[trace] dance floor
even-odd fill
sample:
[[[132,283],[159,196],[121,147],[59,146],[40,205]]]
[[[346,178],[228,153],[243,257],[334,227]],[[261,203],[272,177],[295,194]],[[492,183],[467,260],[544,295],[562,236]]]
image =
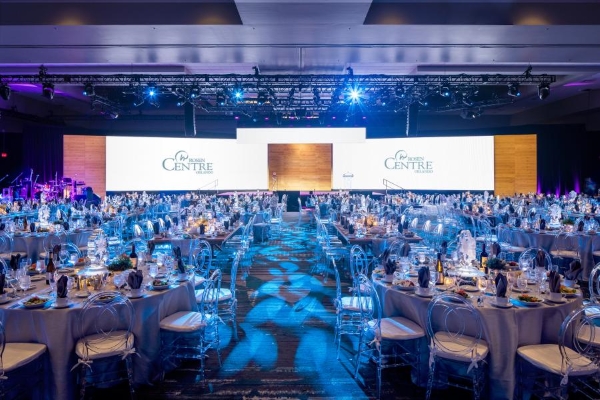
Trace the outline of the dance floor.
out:
[[[344,337],[340,359],[336,359],[334,336],[335,312],[332,301],[335,296],[335,279],[310,274],[315,261],[315,228],[308,213],[290,213],[285,213],[281,232],[273,235],[268,243],[252,245],[252,268],[244,281],[238,274],[238,307],[239,341],[233,341],[230,325],[222,327],[222,365],[219,369],[216,354],[207,361],[206,381],[199,383],[193,369],[197,364],[190,362],[167,374],[165,380],[152,385],[138,388],[138,397],[146,399],[364,399],[375,398],[375,367],[364,363],[359,381],[353,379],[355,342]],[[392,369],[383,371],[382,399],[423,399],[426,391],[411,384],[409,369]],[[439,394],[445,397],[471,397],[467,392],[449,390]],[[102,395],[126,396],[128,391],[126,387],[113,389]],[[230,280],[226,274],[223,278],[224,285]]]

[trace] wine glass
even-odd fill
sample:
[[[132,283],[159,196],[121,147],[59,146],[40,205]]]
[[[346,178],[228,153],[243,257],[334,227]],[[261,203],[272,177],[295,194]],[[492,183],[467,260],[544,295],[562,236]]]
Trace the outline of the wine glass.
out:
[[[59,257],[61,265],[62,268],[63,266],[64,268],[66,259],[69,257],[69,253],[68,250],[65,249],[61,249],[59,253]]]
[[[435,286],[438,278],[438,274],[440,274],[436,271],[430,271],[430,276],[429,287],[432,291]]]
[[[120,273],[117,273],[113,278],[113,283],[114,285],[119,291],[124,287],[125,283],[125,278],[124,274]]]
[[[154,280],[158,274],[158,266],[155,264],[150,264],[149,267],[149,276]]]
[[[517,288],[522,292],[524,292],[527,288],[527,278],[525,274],[523,272],[517,279]]]
[[[19,275],[18,282],[19,280],[19,285],[22,291],[24,296],[26,290],[28,290],[31,286],[31,278],[29,275],[25,274],[24,274],[20,276]]]
[[[487,291],[488,285],[488,281],[487,277],[483,276],[482,276],[478,278],[478,287],[481,292],[481,293],[485,293]]]

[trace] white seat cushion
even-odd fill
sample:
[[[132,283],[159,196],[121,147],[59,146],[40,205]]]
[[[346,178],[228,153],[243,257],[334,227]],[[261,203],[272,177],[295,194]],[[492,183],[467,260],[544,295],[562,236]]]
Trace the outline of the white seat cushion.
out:
[[[425,336],[424,330],[416,323],[404,317],[391,317],[389,318],[382,318],[380,327],[381,329],[381,335],[382,339],[391,340],[408,340],[417,339]]]
[[[524,359],[533,365],[538,368],[554,374],[561,375],[567,370],[562,368],[563,359],[558,345],[554,344],[539,344],[519,347],[516,352]],[[568,348],[565,348],[567,355],[573,364],[569,373],[570,376],[574,376],[589,375],[594,373],[599,369],[588,358],[581,356],[576,352]]]
[[[475,338],[466,335],[456,336],[444,331],[435,333],[435,338],[443,347],[436,345],[436,355],[443,358],[463,362],[479,361],[485,358],[489,351],[488,343],[482,339],[477,342],[477,346],[473,349]],[[476,353],[473,357],[472,351],[476,349]]]
[[[354,296],[345,296],[341,298],[341,305],[343,310],[352,311],[356,311],[356,312],[360,311],[360,305],[358,297]],[[361,298],[363,306],[363,310],[371,310],[371,302],[372,304],[371,298],[367,297]]]
[[[130,334],[125,342],[125,335],[128,331],[114,331],[109,334],[95,334],[87,336],[76,343],[75,350],[76,354],[81,358],[91,359],[91,360],[119,355],[123,353],[124,351],[132,348],[134,343],[134,338],[133,334]],[[86,348],[85,342],[92,343]]]
[[[598,251],[593,251],[592,254],[593,256],[600,257],[600,250],[596,250]]]
[[[194,286],[195,288],[200,286],[207,280],[203,277],[198,275],[194,275]]]
[[[219,292],[218,301],[220,302],[228,300],[232,298],[231,290],[227,288],[221,288]],[[204,293],[204,289],[195,290],[196,302],[199,303],[202,301],[202,297]],[[212,302],[214,298],[214,296],[209,296],[210,298],[205,300]]]
[[[199,330],[206,326],[206,322],[202,318],[202,313],[191,311],[180,311],[169,316],[161,320],[159,324],[160,328],[166,330],[178,332],[191,332]]]
[[[576,258],[578,258],[578,253],[577,251],[569,250],[553,250],[549,252],[551,253],[550,254],[556,257]]]
[[[37,343],[16,343],[6,343],[6,344],[2,358],[2,364],[5,372],[9,372],[31,362],[44,354],[47,348],[46,345]]]
[[[592,332],[589,325],[584,325],[578,330],[578,334],[577,336],[578,340],[584,343],[589,343],[596,347],[600,347],[600,327],[595,326],[591,327],[594,331]]]

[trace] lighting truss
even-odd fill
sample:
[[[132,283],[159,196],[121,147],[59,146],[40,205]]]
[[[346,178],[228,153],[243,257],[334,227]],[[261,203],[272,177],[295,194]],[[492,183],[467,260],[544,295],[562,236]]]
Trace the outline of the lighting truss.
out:
[[[145,74],[79,75],[51,74],[42,66],[39,74],[21,75],[2,75],[2,83],[6,85],[22,83],[54,85],[72,85],[114,88],[122,94],[134,96],[135,107],[147,103],[158,107],[158,101],[172,97],[178,105],[189,102],[205,113],[231,114],[237,112],[252,114],[256,113],[289,112],[300,110],[312,113],[337,112],[359,107],[368,112],[397,112],[416,102],[434,112],[452,111],[466,106],[479,108],[497,106],[515,101],[512,96],[472,99],[470,95],[485,87],[503,87],[506,95],[507,88],[515,85],[523,86],[547,87],[556,82],[556,75],[536,75],[529,73],[518,75],[487,74],[483,75],[354,75],[352,71],[342,75],[266,75],[261,73],[247,74]],[[428,104],[427,100],[435,97],[453,100],[450,104]],[[119,101],[107,95],[104,103],[124,107]],[[156,90],[156,99],[148,97],[147,90],[150,86]],[[360,91],[360,98],[351,100],[350,90]],[[442,88],[444,95],[439,95]]]

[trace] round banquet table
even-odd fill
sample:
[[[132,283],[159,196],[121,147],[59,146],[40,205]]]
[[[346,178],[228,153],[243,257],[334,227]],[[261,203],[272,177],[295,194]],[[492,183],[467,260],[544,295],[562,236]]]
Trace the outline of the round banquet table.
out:
[[[13,253],[25,253],[33,262],[37,261],[39,254],[44,252],[43,243],[44,239],[49,233],[27,233],[23,234],[13,234]],[[90,229],[85,229],[83,230],[75,231],[67,233],[67,240],[79,247],[87,245],[88,240],[93,231]]]
[[[78,339],[78,318],[81,314],[82,300],[73,298],[70,308],[55,309],[48,305],[41,309],[24,309],[16,299],[0,307],[8,341],[35,342],[46,344],[48,348],[50,368],[46,367],[46,388],[44,392],[47,399],[74,399],[78,397],[77,392],[76,372],[70,370],[78,363],[74,350],[75,344]],[[152,291],[146,290],[142,298],[131,300],[135,311],[133,330],[135,340],[134,344],[137,355],[132,356],[135,383],[146,384],[156,377],[159,370],[160,334],[159,321],[165,317],[179,311],[194,310],[196,306],[194,286],[191,282],[186,282],[162,291]],[[36,283],[42,294],[48,293],[48,289],[43,280]]]
[[[527,248],[530,247],[541,248],[549,252],[551,250],[558,232],[554,231],[539,232],[534,230],[526,231],[522,229],[509,228],[511,244]],[[582,279],[587,280],[595,264],[591,249],[600,249],[600,234],[591,235],[577,232],[573,233],[577,238],[582,267]],[[501,231],[497,233],[501,236]],[[507,228],[498,228],[502,230]]]
[[[560,326],[569,313],[582,305],[582,297],[580,291],[578,296],[561,304],[544,303],[537,307],[526,307],[496,308],[489,303],[491,297],[485,296],[484,307],[477,307],[481,314],[485,338],[488,342],[490,353],[488,357],[488,372],[489,392],[482,397],[492,399],[513,399],[516,382],[516,351],[519,346],[546,343],[557,343]],[[375,285],[382,303],[384,317],[401,316],[408,318],[426,329],[427,319],[427,309],[431,299],[420,297],[409,291],[403,291],[396,289],[390,284],[374,279]],[[428,353],[421,356],[422,365],[421,370],[428,371]]]

